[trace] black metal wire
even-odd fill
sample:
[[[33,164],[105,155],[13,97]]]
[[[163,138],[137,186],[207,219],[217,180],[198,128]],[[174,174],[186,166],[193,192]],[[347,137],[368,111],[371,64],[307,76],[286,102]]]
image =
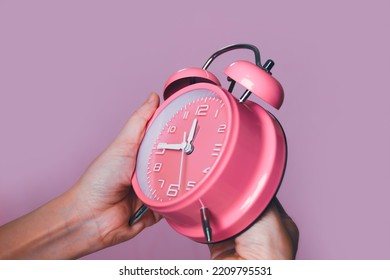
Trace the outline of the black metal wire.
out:
[[[213,60],[222,54],[233,50],[240,49],[248,49],[253,51],[255,56],[255,61],[256,65],[262,68],[263,68],[262,64],[261,63],[260,53],[257,47],[253,45],[249,44],[234,44],[225,47],[217,51],[209,57],[209,58],[205,63],[202,68],[202,69],[206,70],[209,67]]]

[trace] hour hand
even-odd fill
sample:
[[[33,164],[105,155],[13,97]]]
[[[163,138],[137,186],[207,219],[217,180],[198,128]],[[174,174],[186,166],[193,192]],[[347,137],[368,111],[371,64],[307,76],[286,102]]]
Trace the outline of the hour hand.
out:
[[[186,144],[184,141],[184,143],[176,144],[170,144],[162,142],[157,145],[157,149],[161,149],[176,150],[181,150],[185,148]]]

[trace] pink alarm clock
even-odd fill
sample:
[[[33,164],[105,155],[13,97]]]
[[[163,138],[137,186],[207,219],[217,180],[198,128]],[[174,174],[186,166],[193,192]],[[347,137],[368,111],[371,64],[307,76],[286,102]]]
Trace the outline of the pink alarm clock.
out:
[[[283,89],[279,82],[271,76],[270,70],[274,64],[270,59],[262,66],[259,51],[255,46],[246,44],[237,44],[223,48],[212,55],[202,68],[187,68],[176,73],[168,79],[164,89],[165,100],[157,110],[149,123],[137,155],[136,169],[132,182],[135,193],[144,204],[132,218],[130,224],[134,223],[149,209],[161,214],[173,229],[195,241],[204,243],[217,242],[230,238],[240,233],[253,223],[265,209],[275,195],[281,183],[286,165],[287,149],[285,135],[279,122],[274,116],[260,105],[248,100],[249,95],[253,93],[278,110],[281,106],[284,98]],[[215,75],[207,70],[212,61],[221,54],[236,49],[249,49],[255,53],[255,63],[240,60],[233,63],[224,71],[231,83],[228,89],[223,88]],[[237,82],[247,90],[237,99],[232,93]]]

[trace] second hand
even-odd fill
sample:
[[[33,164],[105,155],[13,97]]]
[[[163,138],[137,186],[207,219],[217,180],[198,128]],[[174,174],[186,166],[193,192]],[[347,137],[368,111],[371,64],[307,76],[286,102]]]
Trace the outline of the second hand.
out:
[[[179,190],[181,189],[182,173],[183,169],[184,153],[184,149],[182,149],[181,154],[180,166],[179,173],[179,183],[178,181],[179,186]],[[186,140],[186,132],[184,132],[183,144]]]

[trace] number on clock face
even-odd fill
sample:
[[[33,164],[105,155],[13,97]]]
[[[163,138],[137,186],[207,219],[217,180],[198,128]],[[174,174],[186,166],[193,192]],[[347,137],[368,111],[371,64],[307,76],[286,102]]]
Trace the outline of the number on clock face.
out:
[[[164,126],[154,143],[147,165],[147,182],[152,199],[163,201],[175,199],[195,189],[203,179],[210,171],[223,150],[228,127],[225,107],[223,101],[215,94],[192,100],[177,109],[173,115]]]

